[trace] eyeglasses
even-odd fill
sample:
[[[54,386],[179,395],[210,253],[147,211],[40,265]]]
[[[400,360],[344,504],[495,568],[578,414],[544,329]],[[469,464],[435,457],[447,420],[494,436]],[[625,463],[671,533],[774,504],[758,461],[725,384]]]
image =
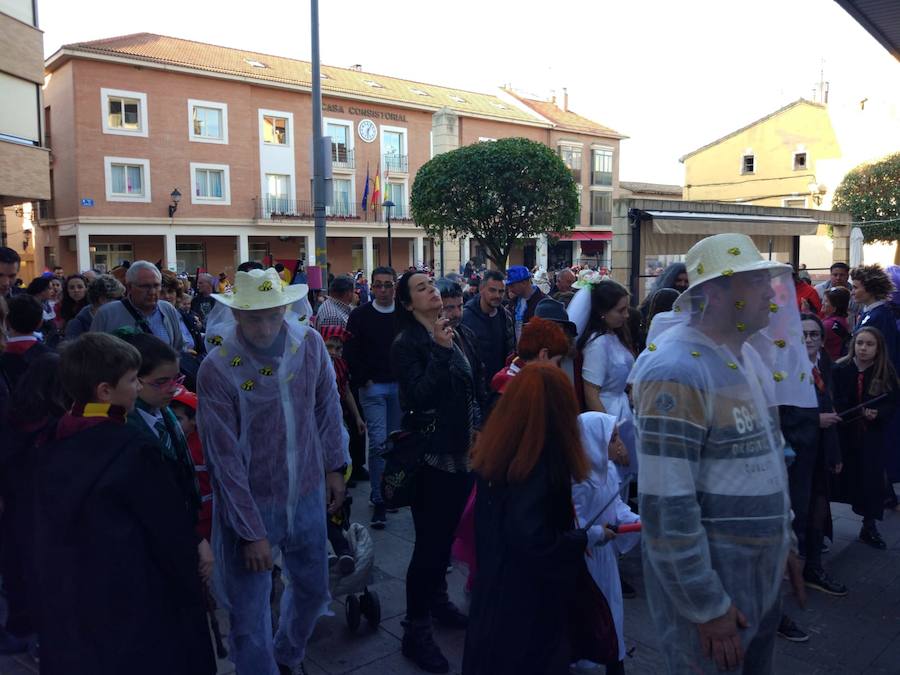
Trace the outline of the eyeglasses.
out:
[[[154,284],[134,284],[134,287],[146,291],[150,291],[154,290],[159,291],[162,287],[160,283]]]
[[[372,289],[376,290],[385,289],[389,290],[394,288],[395,285],[394,282],[376,282],[371,285]]]
[[[821,331],[803,331],[803,335],[804,339],[811,339],[816,340],[821,339]]]
[[[142,378],[141,380],[142,384],[146,384],[157,389],[171,389],[179,387],[185,382],[185,375],[181,374],[177,376],[159,381],[151,382],[145,382]]]

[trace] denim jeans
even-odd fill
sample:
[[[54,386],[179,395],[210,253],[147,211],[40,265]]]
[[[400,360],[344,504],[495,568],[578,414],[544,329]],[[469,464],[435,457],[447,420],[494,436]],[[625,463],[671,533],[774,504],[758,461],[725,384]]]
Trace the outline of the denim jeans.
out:
[[[359,389],[359,399],[367,425],[369,441],[368,446],[368,462],[371,488],[370,501],[375,505],[383,502],[380,484],[384,468],[384,460],[382,456],[390,433],[400,428],[401,414],[399,399],[399,388],[397,383],[375,383]]]

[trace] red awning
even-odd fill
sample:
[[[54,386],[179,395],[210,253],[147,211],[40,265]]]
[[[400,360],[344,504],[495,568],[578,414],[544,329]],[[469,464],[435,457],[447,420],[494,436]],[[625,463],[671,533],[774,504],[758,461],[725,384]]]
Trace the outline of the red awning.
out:
[[[613,233],[609,231],[598,231],[594,232],[574,231],[559,238],[562,241],[611,241],[613,238]]]

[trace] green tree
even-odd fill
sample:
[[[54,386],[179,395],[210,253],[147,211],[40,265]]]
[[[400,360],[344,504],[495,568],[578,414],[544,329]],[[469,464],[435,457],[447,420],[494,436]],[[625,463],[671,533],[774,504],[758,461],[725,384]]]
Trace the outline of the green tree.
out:
[[[893,242],[900,238],[900,153],[895,153],[875,162],[860,165],[848,172],[836,190],[832,205],[832,210],[848,212],[852,215],[854,221],[892,221],[868,225],[861,228],[866,242],[878,241]]]
[[[567,233],[577,224],[580,210],[576,186],[570,172],[557,154],[544,144],[522,138],[509,138],[491,142],[481,142],[438,155],[419,168],[412,188],[411,207],[414,220],[431,236],[471,236],[483,246],[487,255],[501,270],[505,270],[510,251],[516,242],[548,233],[552,235]]]

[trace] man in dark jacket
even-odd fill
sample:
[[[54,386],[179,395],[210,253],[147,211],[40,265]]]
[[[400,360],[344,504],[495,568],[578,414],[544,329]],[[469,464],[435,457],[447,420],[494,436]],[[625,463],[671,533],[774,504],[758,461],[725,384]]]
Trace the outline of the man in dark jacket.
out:
[[[16,287],[16,280],[19,272],[20,264],[20,257],[15,250],[7,247],[0,247],[0,297],[8,299],[24,292],[23,290]]]
[[[51,350],[34,336],[34,332],[40,328],[43,322],[43,310],[40,302],[31,295],[23,294],[14,297],[9,302],[7,322],[9,330],[6,347],[0,355],[0,373],[10,392],[14,391],[19,380],[33,360]]]
[[[477,344],[477,351],[484,365],[485,380],[489,383],[495,374],[505,367],[507,356],[514,351],[516,339],[511,317],[501,307],[504,285],[504,276],[496,271],[489,271],[484,274],[480,286],[480,293],[465,304],[462,319],[462,325],[469,329],[475,336]]]
[[[435,284],[441,295],[443,306],[442,314],[447,319],[454,332],[454,341],[464,353],[471,367],[475,384],[475,392],[476,404],[474,424],[476,430],[480,427],[488,411],[488,384],[485,380],[484,373],[484,366],[478,351],[477,337],[470,329],[462,324],[463,307],[462,288],[458,283],[446,278],[441,278]]]

